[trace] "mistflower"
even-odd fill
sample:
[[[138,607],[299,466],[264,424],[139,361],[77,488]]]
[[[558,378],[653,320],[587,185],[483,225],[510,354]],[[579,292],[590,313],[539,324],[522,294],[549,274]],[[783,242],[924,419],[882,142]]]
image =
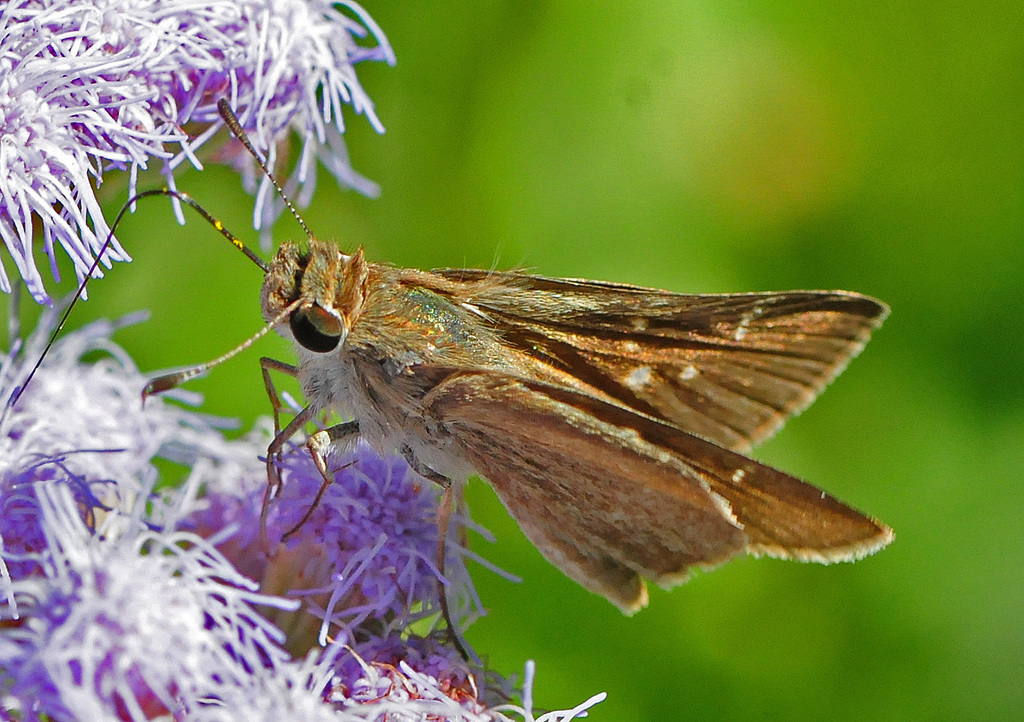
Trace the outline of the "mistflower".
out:
[[[142,320],[141,313],[115,323],[100,320],[64,337],[52,348],[28,389],[12,408],[12,397],[24,384],[34,358],[38,358],[58,315],[54,309],[47,309],[24,346],[19,342],[0,358],[0,535],[12,565],[37,565],[30,552],[38,552],[43,543],[33,489],[33,483],[59,480],[72,490],[79,504],[95,516],[111,509],[128,510],[139,495],[158,480],[154,459],[159,458],[187,466],[214,464],[225,469],[251,468],[257,474],[256,466],[214,430],[225,423],[163,402],[143,408],[139,393],[146,381],[126,353],[112,342],[109,335],[122,326]],[[93,364],[81,364],[81,356],[99,350],[107,355]],[[185,400],[196,397],[176,391],[176,397]]]
[[[206,536],[234,522],[242,530],[218,547],[238,568],[261,582],[264,591],[299,595],[306,607],[298,614],[275,613],[273,619],[288,632],[288,647],[299,655],[330,637],[358,646],[371,630],[373,639],[407,629],[412,623],[439,615],[439,580],[452,592],[448,595],[454,616],[466,624],[484,612],[472,590],[464,560],[472,554],[449,536],[443,577],[436,564],[438,486],[420,479],[400,456],[381,457],[362,444],[353,451],[331,461],[335,479],[307,520],[301,523],[323,481],[304,447],[292,447],[283,459],[283,491],[271,504],[264,523],[266,542],[259,533],[266,480],[260,477],[253,486],[210,484],[197,511],[181,521],[181,527]],[[470,525],[464,517],[456,515],[451,526]],[[285,543],[281,537],[294,529]]]
[[[282,461],[283,488],[261,521],[269,421],[238,440],[226,440],[220,422],[156,397],[140,404],[145,379],[109,335],[124,323],[97,322],[60,339],[16,403],[11,402],[54,324],[56,312],[48,310],[31,338],[0,357],[0,646],[0,718],[26,720],[320,720],[532,720],[529,665],[520,707],[512,703],[512,684],[465,661],[438,627],[438,570],[435,565],[437,488],[415,475],[399,457],[380,457],[363,446],[331,462],[335,480],[308,520],[283,542],[282,535],[305,515],[320,480],[303,447],[289,449]],[[451,540],[443,574],[463,625],[480,609],[463,563],[469,552]],[[573,719],[601,699],[598,695],[572,710],[541,716],[546,721]],[[159,458],[176,462],[182,479],[162,478],[153,462]],[[456,513],[454,532],[470,522]],[[82,363],[98,350],[106,353],[99,361]]]
[[[374,195],[377,187],[351,170],[342,138],[344,104],[365,117],[380,133],[384,129],[355,73],[354,64],[367,60],[396,62],[385,36],[365,11],[354,2],[331,3],[326,0],[216,0],[199,4],[190,0],[10,0],[0,12],[0,235],[35,301],[51,303],[33,256],[33,219],[41,221],[44,249],[57,279],[55,245],[60,245],[72,260],[81,281],[110,231],[94,194],[107,170],[128,170],[130,195],[135,193],[138,173],[155,158],[168,186],[174,187],[173,171],[184,162],[203,167],[195,152],[223,125],[215,104],[226,97],[273,168],[281,145],[294,130],[302,143],[288,189],[304,204],[313,193],[314,165],[319,158],[341,184]],[[256,228],[269,227],[281,208],[263,178],[255,215]],[[247,185],[256,190],[251,159],[228,146],[222,158],[242,169]],[[129,258],[116,240],[103,255],[104,265]],[[0,289],[11,292],[9,272],[0,263]],[[357,43],[372,35],[372,45]]]
[[[23,713],[65,719],[97,720],[110,718],[147,719],[199,709],[216,700],[232,699],[242,688],[253,694],[290,662],[288,654],[277,645],[282,634],[254,610],[254,604],[289,605],[286,600],[264,597],[203,539],[188,534],[150,532],[131,525],[112,537],[94,533],[77,516],[78,505],[63,485],[36,484],[48,542],[43,561],[46,574],[16,581],[13,588],[25,607],[21,624],[8,635],[18,651],[0,663],[12,677],[8,693]]]

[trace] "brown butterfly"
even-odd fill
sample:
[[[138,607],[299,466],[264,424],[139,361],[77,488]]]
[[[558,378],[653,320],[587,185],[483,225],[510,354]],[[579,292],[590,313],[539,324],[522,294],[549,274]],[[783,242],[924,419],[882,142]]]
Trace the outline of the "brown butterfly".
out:
[[[360,437],[383,452],[401,451],[419,473],[450,488],[475,472],[485,476],[526,535],[552,564],[628,613],[647,604],[645,578],[667,587],[685,581],[691,568],[710,568],[742,553],[825,563],[856,560],[885,546],[894,538],[891,529],[800,480],[742,455],[808,405],[862,347],[887,314],[887,306],[867,296],[839,291],[686,295],[621,284],[541,277],[524,273],[445,269],[427,272],[366,261],[361,249],[349,255],[309,234],[307,245],[285,242],[265,269],[261,303],[265,321],[296,347],[297,365],[264,359],[263,366],[276,417],[281,406],[268,374],[272,369],[297,376],[309,405],[282,430],[269,448],[268,470],[275,477],[274,459],[290,437],[325,409],[350,420],[314,434],[307,444],[327,482],[326,456],[331,449]],[[153,381],[146,391],[163,391],[195,374],[184,372]],[[245,143],[225,103],[221,113]]]

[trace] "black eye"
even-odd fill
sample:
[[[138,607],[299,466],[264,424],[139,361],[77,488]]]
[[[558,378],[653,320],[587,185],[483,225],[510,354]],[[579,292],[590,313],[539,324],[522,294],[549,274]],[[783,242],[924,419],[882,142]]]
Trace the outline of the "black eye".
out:
[[[297,342],[305,348],[316,353],[326,353],[332,351],[338,346],[342,336],[342,330],[341,325],[337,318],[316,306],[306,309],[299,309],[292,314],[289,322],[292,333]]]

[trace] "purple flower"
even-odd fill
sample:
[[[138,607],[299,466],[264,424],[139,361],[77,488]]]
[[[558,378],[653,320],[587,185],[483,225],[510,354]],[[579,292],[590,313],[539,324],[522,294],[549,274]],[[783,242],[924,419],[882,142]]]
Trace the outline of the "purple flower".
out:
[[[61,338],[15,404],[10,403],[55,323],[56,312],[49,308],[29,339],[0,358],[0,717],[26,720],[328,720],[508,720],[510,714],[530,721],[532,670],[528,665],[521,706],[511,705],[512,683],[465,662],[442,634],[428,631],[438,616],[435,515],[438,489],[414,474],[400,457],[380,457],[362,446],[332,463],[335,480],[309,519],[283,544],[280,536],[304,516],[320,482],[304,448],[291,449],[283,460],[283,490],[268,509],[265,538],[260,529],[269,421],[239,440],[225,440],[219,422],[156,397],[141,405],[144,378],[109,336],[120,325],[100,321]],[[469,552],[450,541],[444,572],[458,617],[464,625],[480,608],[463,563]],[[157,474],[155,458],[173,460],[187,469],[177,487]],[[573,710],[541,716],[547,722],[572,719],[600,700],[596,696]],[[108,355],[91,365],[81,359],[99,349]],[[455,513],[453,533],[471,523]],[[178,401],[195,401],[195,396],[178,393]]]
[[[351,170],[344,145],[342,107],[347,104],[380,132],[384,130],[356,76],[353,64],[366,60],[396,62],[382,31],[355,2],[343,2],[347,15],[325,0],[217,0],[205,3],[178,0],[10,0],[0,15],[0,235],[35,301],[51,302],[33,258],[33,220],[39,218],[53,277],[58,278],[55,245],[60,245],[72,260],[81,281],[109,233],[94,192],[109,169],[130,171],[130,193],[135,194],[138,172],[156,158],[168,185],[174,187],[173,171],[185,161],[202,168],[197,152],[223,125],[215,107],[218,99],[227,97],[256,146],[265,151],[273,168],[280,144],[295,130],[302,142],[296,166],[285,187],[303,204],[313,193],[314,161],[321,160],[341,184],[374,195],[377,187]],[[255,226],[268,228],[282,210],[264,178],[260,181]],[[258,186],[251,159],[229,144],[222,157],[242,170],[249,188]],[[104,265],[129,258],[115,240],[104,254]],[[0,289],[11,292],[7,270],[0,264]],[[357,40],[371,35],[376,44],[360,45]]]
[[[52,349],[15,407],[10,404],[16,390],[22,387],[34,361],[38,357],[56,321],[57,311],[46,309],[39,326],[24,345],[18,342],[10,352],[0,355],[0,534],[12,573],[39,566],[33,554],[45,547],[35,490],[37,483],[60,483],[68,488],[81,508],[91,513],[90,527],[97,528],[108,511],[122,509],[156,482],[155,457],[201,469],[211,464],[223,470],[247,467],[256,475],[260,470],[215,430],[224,423],[162,402],[143,408],[138,391],[146,381],[126,353],[110,341],[112,331],[143,318],[139,314],[116,323],[100,320],[62,338]],[[98,350],[108,355],[89,366],[80,362],[81,356]],[[196,400],[195,395],[176,392],[176,398]]]
[[[445,696],[456,701],[471,700],[475,702],[478,692],[463,661],[452,647],[440,643],[437,639],[394,634],[372,638],[358,645],[358,651],[350,647],[347,654],[341,656],[335,668],[332,696],[355,703],[378,700],[389,695],[395,686],[404,685],[402,664],[433,680],[432,684],[444,688]]]
[[[467,678],[463,687],[447,678],[441,681],[423,668],[431,669],[431,661],[420,658],[421,653],[415,643],[402,653],[400,644],[392,646],[398,661],[367,661],[351,650],[351,659],[360,666],[361,674],[348,688],[343,682],[346,669],[335,679],[338,684],[329,698],[348,712],[362,713],[359,719],[388,720],[394,719],[429,720],[447,720],[465,722],[486,722],[509,721],[511,713],[527,722],[564,722],[586,716],[587,711],[606,697],[603,693],[595,695],[571,710],[552,711],[535,718],[531,710],[531,698],[534,667],[532,662],[527,662],[522,688],[523,706],[505,703],[488,707],[479,701],[487,695],[474,680]],[[511,685],[495,676],[492,681],[496,683],[495,697],[507,699]]]
[[[1,664],[11,676],[10,696],[20,701],[23,711],[67,719],[147,719],[171,712],[177,714],[201,708],[213,700],[231,699],[242,688],[253,694],[290,664],[290,656],[279,646],[282,634],[253,609],[256,604],[288,605],[285,600],[264,597],[203,539],[188,534],[144,531],[125,519],[117,519],[124,527],[102,536],[75,522],[77,506],[62,485],[37,485],[48,539],[45,574],[16,581],[15,590],[24,605],[23,623],[8,635],[18,650]]]
[[[0,357],[0,557],[7,572],[0,585],[0,683],[2,707],[31,719],[144,719],[166,710],[192,709],[244,686],[259,688],[258,678],[274,676],[291,658],[280,646],[284,636],[254,609],[257,604],[293,609],[295,601],[264,596],[203,538],[173,530],[178,519],[191,508],[197,488],[214,478],[261,473],[251,445],[224,440],[212,420],[160,401],[143,409],[139,393],[145,380],[108,336],[119,324],[97,322],[58,341],[16,404],[10,404],[52,328],[57,313],[49,309],[27,343]],[[169,497],[153,493],[159,477],[153,462],[158,457],[192,466],[187,484]],[[109,356],[91,365],[80,363],[83,354],[103,349]]]
[[[217,546],[244,573],[263,582],[263,590],[300,596],[305,606],[299,613],[274,612],[273,620],[288,632],[288,648],[300,655],[330,637],[357,646],[369,635],[375,640],[406,629],[422,620],[436,620],[441,612],[438,581],[444,582],[452,615],[464,626],[484,613],[465,566],[465,558],[477,558],[449,535],[443,576],[436,564],[438,487],[414,474],[405,460],[397,456],[381,457],[364,445],[331,461],[334,480],[306,521],[302,522],[323,481],[304,447],[290,447],[282,462],[283,491],[271,501],[265,521],[266,541],[259,532],[265,485],[263,477],[252,487],[214,483],[208,487],[203,506],[181,522],[181,526],[206,537],[233,522],[242,530]],[[456,513],[450,526],[472,528],[470,520]],[[281,537],[294,530],[285,543]]]

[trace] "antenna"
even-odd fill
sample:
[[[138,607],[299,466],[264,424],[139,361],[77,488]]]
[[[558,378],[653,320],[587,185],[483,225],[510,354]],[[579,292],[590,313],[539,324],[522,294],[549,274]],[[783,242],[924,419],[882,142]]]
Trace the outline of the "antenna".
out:
[[[13,392],[0,417],[1,420],[10,409],[14,407],[26,389],[62,330],[73,309],[84,293],[88,281],[93,278],[104,255],[113,241],[115,231],[127,212],[137,201],[154,196],[165,196],[174,198],[194,209],[236,248],[241,251],[266,274],[269,270],[268,264],[251,250],[238,238],[224,227],[223,223],[214,217],[188,194],[166,188],[150,190],[135,194],[123,204],[95,258],[56,326],[42,352],[22,384]]]
[[[228,127],[235,136],[244,146],[257,162],[272,185],[306,235],[308,240],[313,240],[314,236],[292,202],[285,193],[281,185],[262,157],[256,150],[238,121],[227,100],[221,97],[218,102],[218,111]]]
[[[143,402],[151,395],[165,392],[182,384],[212,368],[232,358],[246,349],[269,332],[273,328],[291,315],[305,299],[299,298],[294,301],[279,313],[277,317],[270,320],[262,329],[239,345],[226,353],[208,362],[179,371],[157,377],[148,382],[142,393]]]
[[[233,349],[211,361],[152,379],[146,386],[142,393],[143,402],[149,396],[167,391],[180,385],[233,357],[248,348],[256,341],[285,319],[289,317],[302,302],[301,298],[295,300],[258,332]],[[218,110],[229,129],[244,146],[256,161],[308,238],[312,240],[314,236],[264,160],[256,150],[231,109],[226,99],[222,98],[218,101]],[[224,230],[222,224],[211,216],[188,196],[181,199],[195,208],[238,248],[259,265],[266,275],[269,271],[267,264],[260,259],[238,239]]]
[[[0,421],[20,398],[62,330],[72,310],[84,293],[87,283],[95,274],[104,255],[113,241],[115,231],[126,213],[137,201],[154,196],[164,196],[173,198],[195,210],[237,249],[243,253],[267,275],[270,266],[188,194],[165,187],[161,189],[144,191],[129,198],[120,209],[103,244],[49,339],[40,356],[25,379],[24,383],[14,391],[0,417]],[[221,98],[218,102],[218,110],[227,126],[257,162],[310,241],[314,236],[264,160],[256,150],[238,121],[226,99]],[[295,309],[297,303],[292,303],[279,317],[268,324],[258,333],[228,353],[206,364],[156,378],[149,383],[143,393],[143,400],[149,395],[173,388],[244,350]]]
[[[225,228],[222,222],[211,214],[188,194],[180,191],[165,188],[161,189],[151,190],[140,193],[130,199],[125,205],[133,204],[137,200],[147,197],[160,195],[174,198],[191,207],[195,210],[237,249],[245,255],[266,274],[269,270],[268,264],[247,246],[235,235]],[[118,215],[118,221],[124,212],[124,207]]]

